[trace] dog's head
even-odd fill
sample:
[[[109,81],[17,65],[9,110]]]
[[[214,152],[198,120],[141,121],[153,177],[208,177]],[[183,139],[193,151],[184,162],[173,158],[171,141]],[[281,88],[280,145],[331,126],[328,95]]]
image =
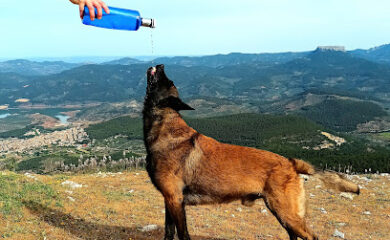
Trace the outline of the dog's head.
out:
[[[152,67],[148,69],[147,74],[147,90],[146,94],[145,103],[149,105],[149,107],[165,108],[169,108],[173,109],[177,111],[184,110],[195,110],[185,103],[179,98],[179,94],[177,89],[174,84],[166,75],[164,69],[164,65],[157,65],[156,67]]]

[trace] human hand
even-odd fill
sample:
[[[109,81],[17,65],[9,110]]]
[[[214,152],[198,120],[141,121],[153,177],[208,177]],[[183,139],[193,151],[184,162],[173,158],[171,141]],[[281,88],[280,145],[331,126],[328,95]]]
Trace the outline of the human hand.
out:
[[[97,14],[96,18],[101,19],[103,14],[103,8],[107,14],[109,14],[109,10],[107,6],[103,1],[99,0],[69,0],[73,3],[79,5],[80,17],[81,18],[83,18],[84,12],[84,7],[87,6],[89,10],[90,14],[90,17],[92,21],[95,19],[95,11],[94,8],[98,9],[97,10]]]

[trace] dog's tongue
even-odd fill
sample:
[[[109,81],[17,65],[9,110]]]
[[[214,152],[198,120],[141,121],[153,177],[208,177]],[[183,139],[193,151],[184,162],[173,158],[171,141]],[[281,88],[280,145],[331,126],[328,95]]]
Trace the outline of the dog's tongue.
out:
[[[151,71],[151,74],[153,77],[156,72],[156,67],[153,67]]]

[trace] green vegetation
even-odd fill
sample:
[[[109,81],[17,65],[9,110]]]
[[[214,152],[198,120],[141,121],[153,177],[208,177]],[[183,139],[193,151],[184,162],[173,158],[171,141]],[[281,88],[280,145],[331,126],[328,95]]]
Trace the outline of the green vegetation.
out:
[[[230,116],[195,119],[186,119],[189,125],[197,130],[201,133],[226,143],[241,145],[259,148],[275,152],[287,157],[295,157],[307,160],[319,167],[325,167],[337,169],[340,167],[342,169],[346,166],[353,166],[353,171],[363,172],[370,167],[373,171],[390,172],[390,149],[376,145],[364,139],[359,138],[343,134],[340,136],[346,139],[347,143],[337,147],[318,150],[312,149],[326,140],[332,142],[324,136],[320,134],[320,130],[324,130],[325,128],[301,116],[287,115],[247,114],[239,114]],[[141,138],[141,119],[133,119],[126,117],[112,120],[91,126],[94,131],[94,138],[101,139],[107,137],[112,137],[116,134],[130,136],[137,138]],[[127,128],[117,128],[118,122]],[[337,135],[341,135],[330,131],[326,131]],[[128,127],[132,124],[131,128]]]
[[[0,134],[1,134],[4,132],[23,128],[27,125],[31,123],[31,121],[27,116],[23,115],[12,115],[5,118],[0,119]],[[2,138],[1,135],[0,136],[0,138]]]
[[[38,181],[28,180],[24,177],[10,172],[0,172],[0,216],[3,218],[12,218],[16,220],[23,216],[22,209],[23,204],[31,202],[35,202],[43,205],[48,206],[55,203],[55,204],[60,205],[60,202],[58,202],[58,196],[55,190],[53,190],[50,186],[45,184]]]
[[[390,132],[386,132],[385,133],[381,133],[378,135],[384,139],[390,140]]]
[[[212,137],[224,142],[255,147],[262,147],[277,139],[286,142],[293,142],[316,138],[319,135],[317,130],[322,130],[322,127],[302,117],[292,115],[242,114],[199,119],[186,119],[189,125],[201,133]]]
[[[123,158],[140,157],[139,155],[132,152],[127,152],[124,154],[123,155],[123,151],[116,151],[118,152],[114,152],[109,155],[111,156],[112,160],[117,161]]]
[[[30,138],[36,136],[34,135],[25,136],[26,133],[32,131],[36,131],[37,129],[41,132],[49,132],[49,130],[45,130],[44,128],[40,126],[29,125],[25,127],[20,129],[16,129],[0,133],[0,138]]]
[[[127,200],[131,200],[131,199],[133,196],[132,192],[128,191],[127,192],[122,190],[123,191],[107,191],[103,193],[106,198],[111,201]]]
[[[56,146],[49,146],[33,153],[18,154],[18,159],[16,157],[4,155],[0,157],[0,170],[5,169],[15,171],[30,171],[41,174],[50,174],[63,171],[76,171],[93,172],[97,170],[116,171],[122,171],[124,166],[127,168],[131,168],[129,162],[123,162],[124,159],[136,159],[140,157],[139,151],[128,150],[129,146],[134,147],[131,140],[130,142],[127,138],[118,137],[105,139],[100,142],[104,147],[98,146],[95,148],[86,148],[78,149],[74,147]],[[106,164],[109,157],[111,162],[115,162],[112,165]],[[102,161],[105,155],[106,162],[102,164]],[[142,165],[142,163],[136,163],[137,167]],[[94,164],[90,161],[94,158]],[[109,142],[110,146],[106,146]],[[80,163],[85,166],[80,166]],[[76,167],[81,167],[77,169]]]
[[[374,119],[378,117],[386,116],[387,114],[380,106],[371,102],[357,101],[348,100],[332,99],[328,99],[316,105],[303,108],[302,115],[328,128],[338,131],[351,131],[356,130],[356,126],[360,123],[364,123]]]
[[[131,139],[143,139],[142,125],[142,121],[140,118],[120,117],[115,119],[114,119],[101,123],[89,126],[86,130],[87,133],[90,138],[99,140],[108,138],[114,136],[120,135],[124,135]]]
[[[64,165],[77,164],[78,162],[78,157],[68,153],[54,153],[56,154],[52,154],[36,157],[30,158],[19,163],[18,164],[16,168],[17,171],[25,171],[29,170],[40,173],[53,171],[60,167],[61,163],[66,164]]]

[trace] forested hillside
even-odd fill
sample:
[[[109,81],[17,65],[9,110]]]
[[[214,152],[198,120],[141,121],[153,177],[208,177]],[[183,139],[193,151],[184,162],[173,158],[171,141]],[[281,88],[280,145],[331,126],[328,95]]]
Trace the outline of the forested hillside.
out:
[[[335,134],[334,132],[326,130],[326,128],[302,117],[291,115],[238,114],[234,115],[219,117],[195,119],[194,118],[186,119],[187,123],[201,133],[214,138],[222,142],[264,149],[275,152],[287,157],[296,157],[304,159],[311,162],[322,169],[326,167],[337,169],[352,166],[354,171],[364,172],[365,170],[370,168],[374,171],[379,171],[383,172],[390,171],[390,149],[371,143],[364,139],[350,135],[343,135],[337,134],[346,140],[346,143],[340,145],[325,136],[321,132],[323,131]],[[124,135],[131,139],[142,139],[142,120],[139,118],[122,117],[102,123],[90,126],[86,130],[90,137],[94,139],[103,139],[119,135]]]
[[[322,102],[313,106],[303,107],[301,113],[304,116],[328,128],[335,130],[335,131],[348,132],[356,130],[358,124],[365,123],[375,119],[375,118],[380,117],[386,116],[389,114],[380,107],[380,106],[371,102],[358,101],[335,99],[327,99]]]

